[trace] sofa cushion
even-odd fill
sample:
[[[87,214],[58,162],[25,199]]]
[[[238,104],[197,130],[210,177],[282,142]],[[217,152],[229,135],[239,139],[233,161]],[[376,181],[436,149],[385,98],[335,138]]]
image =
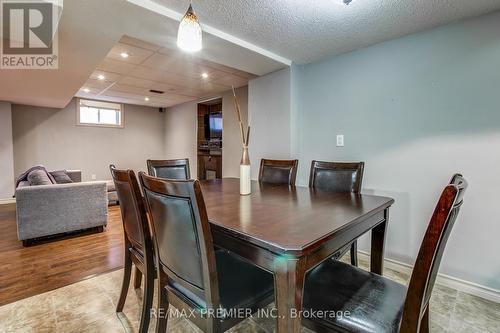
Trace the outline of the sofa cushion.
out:
[[[30,185],[29,181],[21,181],[20,183],[19,181],[18,188],[26,187],[29,187]]]
[[[29,173],[27,178],[31,186],[45,185],[49,185],[53,184],[46,171],[45,171],[41,169],[36,169],[38,170],[34,170]]]
[[[58,171],[54,171],[50,172],[50,173],[55,180],[57,184],[61,184],[70,183],[74,182],[72,180],[64,170],[60,170]]]

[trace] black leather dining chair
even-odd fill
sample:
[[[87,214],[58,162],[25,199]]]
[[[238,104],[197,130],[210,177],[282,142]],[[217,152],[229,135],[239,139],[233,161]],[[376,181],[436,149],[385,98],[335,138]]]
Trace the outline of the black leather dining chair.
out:
[[[153,245],[147,217],[146,209],[135,174],[132,170],[118,170],[114,165],[110,165],[110,169],[120,203],[121,214],[123,223],[125,251],[124,272],[122,287],[116,310],[118,312],[122,312],[125,303],[130,282],[132,265],[133,262],[136,268],[135,272],[134,287],[140,289],[142,277],[144,274],[144,292],[139,332],[144,333],[148,331],[150,319],[150,312],[153,300],[154,286],[154,280],[156,275],[153,257]]]
[[[364,168],[364,162],[352,162],[348,163],[342,162],[326,162],[313,160],[311,164],[309,183],[310,188],[321,191],[334,192],[345,192],[358,193],[361,191]],[[354,240],[336,253],[333,257],[338,258],[343,256],[346,252],[350,250],[350,254],[351,264],[356,266],[358,265],[357,252],[357,240]]]
[[[194,317],[188,318],[205,332],[223,332],[245,318],[231,315],[230,309],[249,309],[253,312],[266,306],[273,301],[274,291],[274,280],[273,275],[224,250],[214,248],[211,230],[199,180],[172,180],[154,178],[140,172],[141,184],[150,215],[156,262],[158,269],[158,308],[163,313],[168,313],[169,303],[179,310],[194,311]],[[165,332],[168,316],[159,316],[156,332]],[[218,310],[217,315],[205,315],[212,310]]]
[[[279,160],[261,159],[259,175],[258,179],[260,183],[266,183],[295,186],[296,178],[298,164],[298,160]]]
[[[320,311],[334,311],[337,315],[306,319],[302,321],[304,325],[318,332],[401,332],[406,333],[429,332],[429,302],[445,247],[460,209],[467,184],[466,180],[461,175],[456,174],[442,192],[425,234],[413,269],[408,288],[394,281],[335,260],[327,260],[309,272],[306,278],[304,293],[303,309],[311,313]]]
[[[158,160],[147,160],[148,175],[156,177],[167,179],[184,179],[182,180],[190,179],[190,172],[189,159],[184,159]]]

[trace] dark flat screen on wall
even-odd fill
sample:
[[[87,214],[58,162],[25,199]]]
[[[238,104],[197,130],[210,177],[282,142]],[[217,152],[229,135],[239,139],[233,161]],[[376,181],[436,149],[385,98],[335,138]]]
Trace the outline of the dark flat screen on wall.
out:
[[[211,113],[209,116],[209,120],[210,138],[213,139],[222,139],[222,131],[223,127],[222,118],[222,113]]]

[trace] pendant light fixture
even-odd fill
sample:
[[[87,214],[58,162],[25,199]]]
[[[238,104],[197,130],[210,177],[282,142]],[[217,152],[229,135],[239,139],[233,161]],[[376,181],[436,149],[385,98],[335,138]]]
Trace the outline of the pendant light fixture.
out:
[[[179,25],[177,40],[177,44],[179,48],[187,52],[196,52],[202,49],[202,30],[197,17],[190,2],[189,8],[181,21]]]

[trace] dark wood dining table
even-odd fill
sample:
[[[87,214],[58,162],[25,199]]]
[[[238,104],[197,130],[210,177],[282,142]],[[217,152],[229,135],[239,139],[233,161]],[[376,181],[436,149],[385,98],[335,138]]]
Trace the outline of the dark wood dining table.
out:
[[[390,207],[395,201],[390,198],[365,194],[343,193],[331,193],[316,191],[307,187],[293,187],[252,182],[252,194],[245,196],[239,195],[239,179],[224,179],[201,181],[202,188],[215,244],[246,259],[250,262],[274,274],[275,284],[275,301],[277,312],[277,333],[300,333],[301,325],[301,317],[293,314],[302,309],[303,290],[306,273],[324,260],[329,260],[334,253],[367,232],[371,230],[371,245],[370,268],[373,273],[382,274],[385,236]]]

